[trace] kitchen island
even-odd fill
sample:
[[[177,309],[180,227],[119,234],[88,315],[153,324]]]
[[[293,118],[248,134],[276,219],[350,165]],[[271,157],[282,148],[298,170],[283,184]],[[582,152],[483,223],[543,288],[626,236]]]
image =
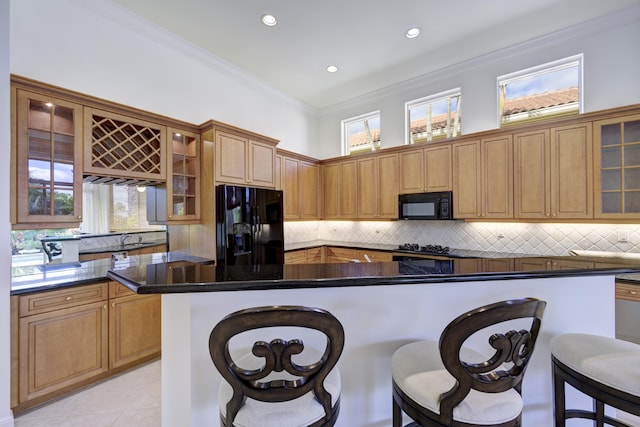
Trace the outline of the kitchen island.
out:
[[[220,267],[188,262],[160,263],[110,271],[107,276],[140,293],[163,293],[162,355],[163,427],[214,425],[218,422],[217,391],[221,378],[208,356],[208,338],[213,326],[228,313],[251,306],[292,304],[322,307],[333,313],[344,325],[346,337],[344,350],[339,365],[342,375],[341,411],[337,426],[387,426],[391,424],[391,388],[390,359],[395,350],[406,343],[423,339],[437,339],[446,325],[458,315],[478,306],[509,298],[536,297],[548,303],[536,349],[523,385],[524,400],[523,425],[531,427],[552,425],[552,410],[549,341],[555,335],[567,332],[581,332],[615,336],[614,275],[640,272],[639,264],[588,261],[583,263],[569,263],[572,257],[512,258],[501,264],[501,271],[483,259],[463,260],[305,265]],[[473,341],[469,344],[481,351],[486,343]],[[577,396],[569,395],[572,401],[589,405]],[[307,346],[315,337],[302,335]]]

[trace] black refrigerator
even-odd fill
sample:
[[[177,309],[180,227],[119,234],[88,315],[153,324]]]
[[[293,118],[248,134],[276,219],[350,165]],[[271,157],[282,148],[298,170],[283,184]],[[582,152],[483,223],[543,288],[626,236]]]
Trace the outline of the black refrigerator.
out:
[[[283,192],[279,190],[226,185],[218,185],[216,189],[216,221],[217,265],[249,265],[284,264]]]

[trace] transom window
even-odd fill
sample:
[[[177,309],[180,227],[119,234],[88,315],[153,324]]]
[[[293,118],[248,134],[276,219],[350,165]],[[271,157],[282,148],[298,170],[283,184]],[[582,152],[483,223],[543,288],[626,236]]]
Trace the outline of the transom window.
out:
[[[405,112],[407,124],[406,139],[406,144],[411,144],[423,142],[429,142],[435,139],[438,139],[454,137],[460,134],[461,126],[461,92],[460,88],[451,90],[428,96],[405,103]]]
[[[342,150],[344,156],[354,152],[369,150],[374,151],[381,148],[380,116],[380,112],[376,111],[341,121],[342,133]]]
[[[498,77],[497,82],[499,105],[498,117],[500,126],[556,116],[577,114],[582,111],[582,98],[581,94],[582,82],[582,54],[567,58],[524,70]]]

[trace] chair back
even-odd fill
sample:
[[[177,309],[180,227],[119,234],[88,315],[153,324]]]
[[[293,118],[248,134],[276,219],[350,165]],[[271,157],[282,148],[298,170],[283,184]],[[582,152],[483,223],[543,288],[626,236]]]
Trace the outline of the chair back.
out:
[[[441,417],[452,419],[453,409],[467,396],[471,389],[483,392],[496,393],[514,388],[521,394],[521,384],[537,339],[546,302],[531,298],[503,301],[480,307],[463,314],[454,320],[444,329],[439,342],[440,354],[445,367],[457,381],[453,388],[441,395],[440,408]],[[468,361],[462,360],[460,351],[467,339],[482,329],[513,320],[524,318],[532,318],[530,329],[512,330],[501,333],[494,333],[489,336],[488,343],[496,352],[485,361]]]
[[[268,306],[241,310],[228,315],[215,326],[210,334],[209,348],[212,361],[221,374],[233,389],[233,395],[226,406],[226,418],[228,425],[232,424],[246,397],[265,402],[281,402],[293,400],[311,391],[323,407],[325,412],[325,421],[336,416],[332,412],[332,395],[324,388],[324,380],[336,364],[342,352],[344,344],[344,331],[340,322],[330,313],[322,309],[298,306]],[[229,349],[230,340],[235,336],[244,332],[269,327],[289,327],[310,328],[321,332],[326,338],[326,346],[318,361],[301,366],[292,360],[292,356],[300,354],[304,351],[304,343],[298,339],[286,340],[278,338],[269,342],[257,341],[253,344],[252,351],[253,355],[264,360],[259,368],[255,369],[242,368],[232,356]]]

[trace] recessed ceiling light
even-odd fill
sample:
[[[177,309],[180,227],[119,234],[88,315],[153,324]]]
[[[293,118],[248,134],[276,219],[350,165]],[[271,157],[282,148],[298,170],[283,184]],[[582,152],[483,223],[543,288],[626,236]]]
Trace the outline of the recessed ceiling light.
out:
[[[336,66],[332,65],[331,65],[326,68],[326,70],[330,73],[334,73],[338,71],[338,68]]]
[[[277,20],[274,15],[266,14],[262,16],[261,19],[264,24],[268,26],[274,26],[277,24]]]
[[[413,38],[417,37],[420,33],[420,28],[416,27],[412,27],[406,31],[405,36],[408,38]]]

